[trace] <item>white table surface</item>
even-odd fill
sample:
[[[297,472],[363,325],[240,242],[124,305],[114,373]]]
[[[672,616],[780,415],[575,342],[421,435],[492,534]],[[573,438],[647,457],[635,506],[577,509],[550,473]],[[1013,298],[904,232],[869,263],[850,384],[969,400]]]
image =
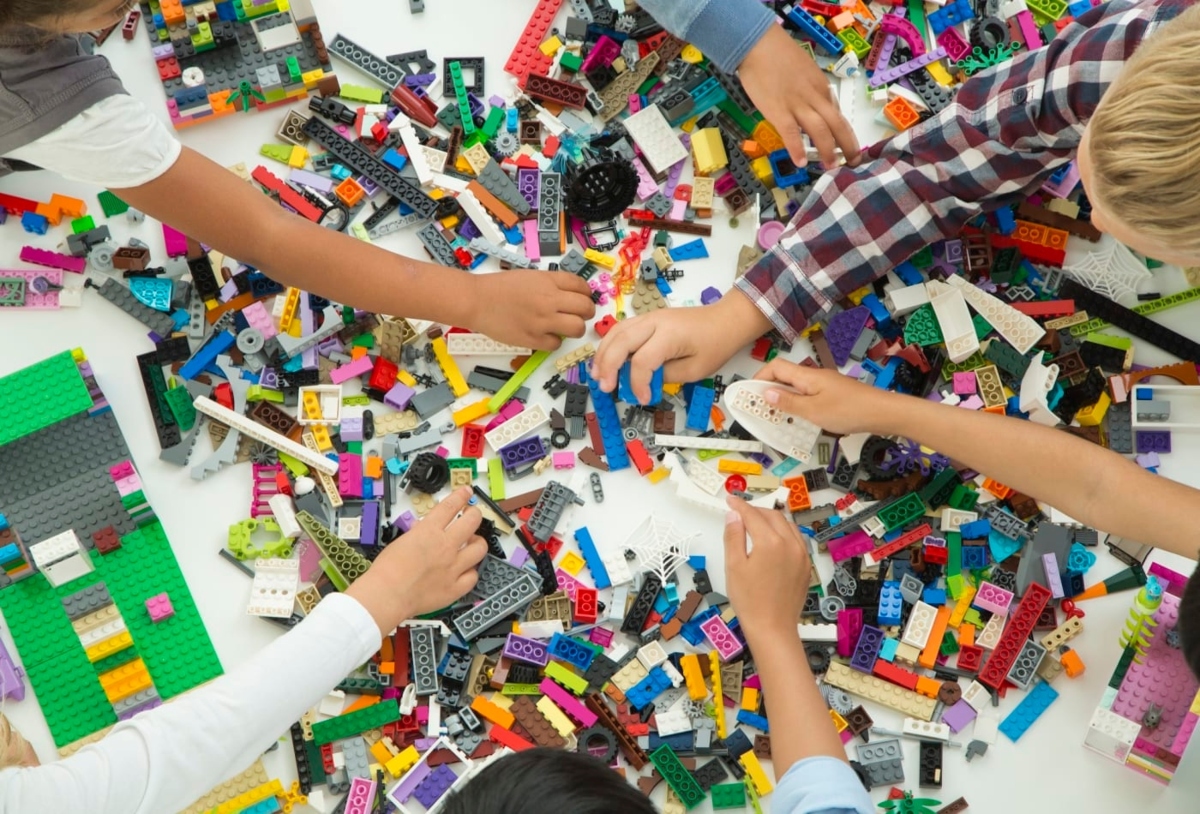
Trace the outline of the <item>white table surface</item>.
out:
[[[67,348],[83,347],[121,425],[151,502],[163,523],[226,669],[247,659],[279,633],[277,627],[244,614],[250,581],[217,555],[229,525],[249,516],[250,467],[242,464],[195,483],[186,471],[157,461],[158,445],[133,357],[151,349],[143,328],[88,291],[82,308],[54,312],[5,312],[0,318],[0,376]],[[1200,749],[1191,749],[1168,789],[1083,749],[1088,722],[1120,653],[1116,638],[1132,598],[1131,593],[1085,603],[1087,631],[1073,643],[1088,668],[1083,678],[1055,682],[1061,697],[1016,745],[1001,737],[985,756],[966,765],[960,750],[945,750],[943,789],[923,794],[948,802],[964,795],[978,814],[1008,814],[1014,811],[1195,811],[1200,792]],[[382,55],[426,47],[437,64],[445,56],[486,56],[488,95],[507,91],[510,78],[500,70],[533,5],[529,0],[432,0],[424,16],[411,16],[403,0],[315,1],[326,39],[339,32]],[[721,517],[694,509],[675,498],[668,483],[650,487],[631,471],[604,475],[605,504],[580,507],[574,520],[590,528],[599,545],[619,545],[650,512],[700,536],[694,552],[707,555],[715,588],[722,590]],[[268,162],[257,157],[259,145],[273,141],[284,111],[238,115],[182,131],[181,140],[222,164]],[[735,230],[718,214],[707,261],[686,263],[686,276],[672,285],[682,297],[696,297],[706,285],[729,288],[739,247],[754,237],[747,216]],[[144,34],[129,44],[117,33],[103,49],[131,91],[165,117],[165,107]],[[53,192],[84,197],[103,223],[94,189],[41,173],[26,173],[0,181],[3,192],[44,200]],[[32,694],[22,703],[2,707],[48,761],[56,754]],[[1194,485],[1200,484],[1200,466],[1189,463],[1200,447],[1194,436],[1176,432],[1173,453],[1164,457],[1161,474]],[[28,242],[50,249],[65,233],[63,226],[31,241],[12,221],[0,230],[0,266],[18,268],[17,253]],[[139,236],[161,257],[161,231],[151,222],[132,229],[118,217],[110,223],[116,240]],[[1155,318],[1186,335],[1196,336],[1197,306],[1184,306]],[[287,744],[265,759],[272,776],[295,777]],[[1156,271],[1156,289],[1169,294],[1187,287],[1178,269]],[[1088,576],[1089,584],[1123,567],[1101,547],[1099,563]],[[382,244],[397,252],[421,252],[414,236],[403,234],[387,238]],[[917,746],[904,742],[907,788],[917,786]],[[873,111],[856,111],[855,122],[863,139],[877,137]],[[1175,361],[1156,349],[1138,345],[1137,362],[1147,364]],[[899,729],[899,715],[868,704],[877,724]],[[1152,557],[1186,574],[1192,563],[1157,551]],[[744,353],[727,370],[748,373],[758,366]],[[336,67],[344,81],[367,83],[346,66]],[[544,482],[542,478],[511,485],[510,495]],[[802,342],[789,357],[799,360],[810,352]],[[832,567],[825,557],[819,566],[826,580]],[[1011,698],[1002,705],[1003,715],[1016,704]],[[532,382],[538,393],[544,374]],[[296,666],[280,665],[281,676]]]

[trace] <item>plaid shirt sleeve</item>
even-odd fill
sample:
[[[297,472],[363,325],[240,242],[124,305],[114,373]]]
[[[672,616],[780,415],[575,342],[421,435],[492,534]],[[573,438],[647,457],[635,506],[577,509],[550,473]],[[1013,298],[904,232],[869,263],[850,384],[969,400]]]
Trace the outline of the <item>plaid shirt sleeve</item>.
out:
[[[938,115],[890,139],[870,147],[861,166],[824,174],[779,241],[734,286],[752,300],[785,339],[792,342],[811,320],[850,293],[880,277],[930,243],[953,236],[975,215],[1016,203],[1036,191],[1056,169],[1072,159],[1088,121],[1103,94],[1159,16],[1166,16],[1167,0],[1115,0],[1081,15],[1047,46],[972,77],[961,86],[954,102]]]

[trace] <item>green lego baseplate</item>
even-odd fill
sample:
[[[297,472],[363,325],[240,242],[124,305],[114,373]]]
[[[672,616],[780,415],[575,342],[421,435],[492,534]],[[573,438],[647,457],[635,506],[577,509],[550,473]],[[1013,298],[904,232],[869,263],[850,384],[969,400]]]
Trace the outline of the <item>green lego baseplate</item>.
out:
[[[61,748],[118,722],[98,676],[135,658],[142,658],[158,695],[166,700],[221,675],[223,670],[161,524],[146,514],[144,494],[139,490],[125,511],[138,511],[142,525],[121,535],[121,547],[105,555],[88,550],[93,572],[55,589],[40,572],[0,588],[0,608],[56,746]],[[0,405],[25,418],[0,428],[0,479],[9,484],[0,493],[25,504],[43,499],[53,502],[81,497],[62,486],[77,483],[84,472],[106,477],[112,494],[89,493],[86,513],[106,512],[102,522],[109,522],[113,506],[120,515],[122,500],[107,468],[132,457],[113,418],[101,411],[92,416],[80,415],[94,409],[94,401],[76,363],[85,358],[80,351],[63,353],[0,379]],[[133,646],[91,664],[62,603],[63,598],[102,581],[133,639]],[[76,512],[46,513],[52,520],[37,527],[36,535],[23,536],[20,520],[12,526],[26,547],[89,519]],[[45,455],[56,426],[61,424],[63,448],[58,459],[75,465],[37,467],[26,444],[13,442],[43,430],[35,450]],[[174,616],[152,623],[145,601],[165,592],[173,604]],[[86,449],[72,447],[84,436],[90,441]],[[90,535],[80,534],[81,541],[90,547]],[[24,478],[24,493],[15,484]]]
[[[0,379],[0,415],[4,415],[4,421],[0,422],[0,447],[51,425],[67,417],[89,410],[94,404],[70,350],[66,351]]]

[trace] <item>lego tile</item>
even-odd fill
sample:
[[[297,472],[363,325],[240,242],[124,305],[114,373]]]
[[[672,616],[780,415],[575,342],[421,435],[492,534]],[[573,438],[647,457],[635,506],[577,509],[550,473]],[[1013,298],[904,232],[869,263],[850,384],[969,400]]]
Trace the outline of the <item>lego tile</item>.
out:
[[[22,369],[0,379],[0,413],[6,417],[0,425],[0,447],[51,425],[69,416],[89,410],[92,406],[92,399],[71,353],[67,351]]]

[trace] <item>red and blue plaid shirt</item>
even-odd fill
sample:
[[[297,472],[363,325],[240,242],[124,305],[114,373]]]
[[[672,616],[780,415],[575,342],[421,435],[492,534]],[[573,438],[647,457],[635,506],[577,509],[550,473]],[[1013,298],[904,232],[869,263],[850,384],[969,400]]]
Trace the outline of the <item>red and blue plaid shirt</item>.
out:
[[[1183,0],[1113,0],[1078,17],[1044,47],[972,77],[961,86],[953,103],[938,115],[868,149],[862,166],[841,168],[823,175],[778,242],[734,286],[751,298],[788,342],[835,302],[880,277],[929,244],[957,235],[965,224],[979,214],[1015,204],[1037,191],[1055,171],[1072,160],[1090,117],[1128,59],[1155,27],[1189,7]]]

